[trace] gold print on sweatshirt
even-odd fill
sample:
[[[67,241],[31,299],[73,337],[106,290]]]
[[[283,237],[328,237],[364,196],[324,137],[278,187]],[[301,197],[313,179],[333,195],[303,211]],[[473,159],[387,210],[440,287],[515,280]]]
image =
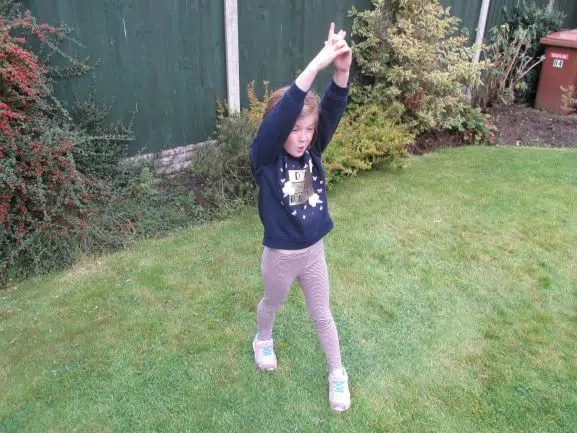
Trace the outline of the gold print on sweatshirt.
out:
[[[294,206],[305,203],[313,194],[312,176],[309,169],[304,169],[302,170],[288,170],[288,178],[291,184],[294,189],[289,196],[289,205]]]

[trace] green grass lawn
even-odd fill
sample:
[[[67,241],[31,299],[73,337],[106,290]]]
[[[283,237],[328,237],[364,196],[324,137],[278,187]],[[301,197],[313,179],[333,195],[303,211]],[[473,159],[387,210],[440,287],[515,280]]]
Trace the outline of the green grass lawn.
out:
[[[262,291],[259,268],[262,230],[255,209],[247,209],[232,219],[186,230],[163,240],[143,241],[122,252],[83,263],[66,272],[23,282],[13,289],[0,291],[0,432],[576,432],[577,421],[577,150],[472,147],[446,150],[410,160],[406,169],[393,172],[374,172],[340,184],[330,196],[335,229],[326,239],[334,314],[340,334],[344,361],[349,373],[354,404],[345,414],[332,413],[327,403],[326,364],[297,285],[277,319],[274,336],[280,369],[274,373],[262,373],[254,366],[250,344],[255,331],[255,308]]]

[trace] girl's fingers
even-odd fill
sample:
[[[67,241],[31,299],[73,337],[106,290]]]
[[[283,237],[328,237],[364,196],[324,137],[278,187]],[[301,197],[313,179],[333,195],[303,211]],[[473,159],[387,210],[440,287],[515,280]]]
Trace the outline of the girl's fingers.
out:
[[[329,37],[328,42],[332,44],[334,44],[338,41],[343,40],[345,40],[346,36],[346,32],[345,30],[341,30],[336,34],[333,32],[332,36]]]
[[[332,59],[331,60],[331,61],[342,55],[351,51],[350,47],[343,41],[345,43],[340,43],[337,45],[333,45],[330,53],[328,53],[328,58]]]
[[[324,44],[325,47],[329,46],[333,50],[333,54],[337,55],[341,55],[341,50],[348,47],[346,40],[346,30],[341,30],[337,33],[335,33],[335,26],[334,22],[331,22],[329,28],[328,37]]]
[[[347,46],[347,42],[344,40],[338,40],[334,46],[335,50],[339,50],[346,46]]]
[[[334,35],[334,29],[335,27],[334,22],[331,22],[329,29],[327,41],[331,41],[333,39]]]

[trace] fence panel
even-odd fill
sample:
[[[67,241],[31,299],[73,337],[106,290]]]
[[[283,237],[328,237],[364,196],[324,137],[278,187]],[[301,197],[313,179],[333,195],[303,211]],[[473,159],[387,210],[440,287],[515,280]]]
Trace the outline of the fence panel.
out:
[[[326,39],[330,21],[334,21],[337,28],[345,28],[350,36],[352,20],[346,15],[354,4],[359,11],[371,8],[370,0],[278,0],[274,2],[263,0],[244,0],[238,2],[239,14],[239,41],[241,105],[247,106],[246,86],[253,80],[256,84],[257,90],[262,91],[262,81],[269,81],[271,90],[290,83],[322,46],[322,42]],[[321,92],[330,79],[330,71],[324,71],[315,81],[314,89]]]
[[[216,116],[215,99],[226,99],[226,79],[224,33],[224,2],[219,0],[168,0],[160,2],[131,0],[29,0],[24,3],[40,21],[55,24],[62,22],[75,29],[72,36],[86,47],[75,49],[80,57],[90,56],[93,62],[100,61],[100,65],[94,71],[94,81],[89,77],[74,79],[58,87],[58,94],[70,102],[74,93],[78,94],[80,99],[85,98],[91,85],[95,84],[98,101],[112,103],[112,117],[117,118],[128,117],[134,110],[136,139],[131,145],[130,153],[149,153],[205,140],[214,129]]]
[[[487,29],[487,33],[493,26],[499,25],[504,21],[502,11],[505,6],[509,12],[517,5],[521,4],[521,0],[492,0],[489,13]],[[567,16],[565,23],[566,27],[571,28],[577,26],[577,2],[574,0],[556,0],[554,6],[556,10],[564,12]],[[529,4],[532,3],[540,7],[546,8],[549,4],[549,0],[534,0],[526,2]],[[485,39],[490,35],[486,33]]]
[[[459,17],[462,21],[462,26],[468,29],[471,35],[471,42],[474,42],[482,3],[482,0],[439,0],[444,7],[451,6],[451,15]],[[505,7],[509,13],[515,6],[521,5],[522,0],[491,0],[485,34],[485,42],[490,36],[490,30],[504,22],[503,9]],[[555,10],[564,12],[567,16],[565,23],[566,28],[577,28],[577,0],[555,0]],[[527,4],[534,4],[540,7],[546,8],[549,4],[549,0],[526,0]]]
[[[567,16],[565,22],[565,27],[572,29],[577,29],[577,1],[573,0],[556,0],[555,7],[558,10],[564,12]]]
[[[458,17],[461,19],[461,27],[467,29],[469,33],[471,43],[474,43],[476,35],[480,12],[482,4],[482,0],[441,0],[440,3],[445,7],[450,7],[450,15]]]
[[[485,35],[485,42],[488,42],[491,36],[491,29],[504,23],[503,9],[506,8],[508,12],[512,10],[518,3],[518,0],[492,0],[489,9],[487,20],[487,25]]]
[[[112,117],[116,119],[128,117],[134,111],[136,139],[131,145],[130,154],[153,152],[205,140],[213,132],[216,118],[216,99],[226,100],[226,71],[224,33],[224,0],[168,0],[161,2],[130,0],[23,0],[24,5],[42,22],[53,24],[63,22],[74,29],[72,36],[84,46],[69,45],[69,51],[80,57],[89,57],[100,64],[91,75],[61,83],[57,87],[58,96],[71,103],[75,94],[81,100],[86,99],[91,86],[95,86],[98,101],[112,104]],[[289,83],[321,47],[330,21],[335,21],[337,27],[351,30],[352,20],[346,15],[354,4],[360,11],[373,7],[369,0],[239,0],[239,45],[241,104],[247,106],[246,85],[254,80],[261,94],[263,81],[268,80],[272,89]],[[482,0],[440,0],[444,7],[450,6],[452,15],[460,17],[474,41]],[[501,23],[503,6],[511,9],[521,0],[492,0],[488,17],[486,39],[490,28]],[[577,2],[573,0],[556,0],[556,8],[567,13],[566,27],[577,27]],[[315,89],[321,92],[331,76],[327,70],[316,80]],[[534,0],[541,6],[546,6],[550,0]]]

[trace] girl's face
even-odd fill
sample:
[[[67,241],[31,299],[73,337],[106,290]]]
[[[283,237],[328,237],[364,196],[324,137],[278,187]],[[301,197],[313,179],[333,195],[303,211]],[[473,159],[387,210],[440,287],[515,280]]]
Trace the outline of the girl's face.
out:
[[[301,157],[308,148],[313,138],[317,121],[317,115],[313,113],[298,117],[292,130],[284,144],[285,151],[290,155],[296,158]]]

